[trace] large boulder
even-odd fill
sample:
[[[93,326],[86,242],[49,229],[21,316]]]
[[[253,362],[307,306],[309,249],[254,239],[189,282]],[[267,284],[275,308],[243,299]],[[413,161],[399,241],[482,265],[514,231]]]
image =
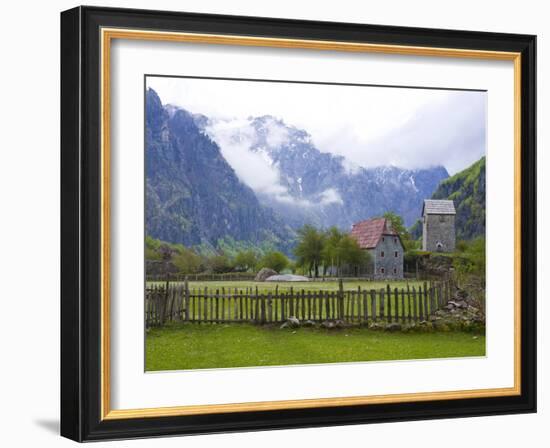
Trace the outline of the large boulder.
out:
[[[264,282],[268,278],[278,274],[277,272],[272,269],[268,268],[262,268],[257,274],[255,278],[256,283],[257,282]]]
[[[265,279],[265,281],[272,282],[305,282],[309,281],[308,277],[297,275],[288,274],[285,274],[281,275],[273,275]]]

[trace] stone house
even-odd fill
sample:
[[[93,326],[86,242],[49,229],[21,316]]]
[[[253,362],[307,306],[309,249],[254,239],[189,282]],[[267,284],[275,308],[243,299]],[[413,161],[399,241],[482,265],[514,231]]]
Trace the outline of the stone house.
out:
[[[350,236],[357,241],[361,249],[366,250],[371,254],[374,266],[373,265],[374,279],[403,279],[403,271],[404,247],[398,234],[392,230],[390,221],[385,218],[375,218],[366,220],[353,224]]]
[[[439,200],[425,199],[422,210],[423,235],[422,238],[422,250],[433,252],[452,252],[455,250],[456,240],[455,219],[456,211],[452,200]]]

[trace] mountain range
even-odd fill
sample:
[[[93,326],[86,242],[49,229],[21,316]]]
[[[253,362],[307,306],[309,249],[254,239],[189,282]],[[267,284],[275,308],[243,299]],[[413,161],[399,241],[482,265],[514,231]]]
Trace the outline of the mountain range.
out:
[[[198,128],[192,115],[183,109],[171,110],[163,106],[156,92],[150,89],[146,92],[145,161],[145,215],[146,235],[173,243],[181,243],[187,246],[199,246],[214,247],[228,235],[238,241],[248,241],[255,244],[269,242],[276,246],[287,250],[295,232],[270,209],[261,205],[251,188],[242,183],[222,155],[218,146]]]
[[[449,174],[443,166],[412,170],[389,166],[366,168],[355,165],[341,155],[320,151],[307,131],[288,124],[279,118],[268,115],[235,120],[222,120],[193,113],[177,106],[163,105],[155,91],[148,88],[146,95],[146,231],[152,237],[189,246],[206,245],[216,248],[221,240],[246,241],[256,245],[267,243],[286,252],[293,246],[296,229],[307,222],[323,228],[335,225],[347,232],[355,222],[391,211],[402,216],[406,225],[414,223],[420,215],[423,199],[431,197]]]

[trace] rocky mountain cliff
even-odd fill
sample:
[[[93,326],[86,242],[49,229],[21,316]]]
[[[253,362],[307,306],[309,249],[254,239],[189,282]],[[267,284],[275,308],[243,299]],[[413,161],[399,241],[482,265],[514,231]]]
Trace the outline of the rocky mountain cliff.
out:
[[[350,229],[353,223],[374,216],[378,216],[387,211],[392,211],[402,216],[406,225],[412,224],[420,215],[423,199],[430,197],[441,181],[449,176],[445,168],[441,166],[424,169],[408,170],[390,166],[367,168],[356,166],[342,156],[319,151],[306,131],[286,124],[281,120],[271,116],[261,116],[234,123],[210,121],[201,116],[200,122],[208,135],[220,145],[223,153],[234,151],[236,146],[241,152],[244,146],[252,153],[260,157],[274,173],[278,188],[266,192],[261,189],[255,190],[261,202],[288,218],[293,227],[308,222],[323,227],[335,225],[344,230]]]
[[[163,106],[157,94],[149,88],[146,94],[146,131],[145,146],[146,202],[145,212],[146,234],[155,238],[188,246],[204,246],[215,247],[219,241],[229,236],[238,241],[247,241],[259,245],[267,243],[283,249],[290,247],[295,232],[281,220],[272,210],[261,205],[252,189],[241,182],[234,171],[221,154],[218,146],[197,127],[194,116],[184,110]]]

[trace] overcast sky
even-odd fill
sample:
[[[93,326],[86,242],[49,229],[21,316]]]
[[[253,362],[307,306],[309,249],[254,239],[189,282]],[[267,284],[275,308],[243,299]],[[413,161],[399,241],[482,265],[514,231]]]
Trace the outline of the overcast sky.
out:
[[[263,82],[147,77],[147,86],[153,88],[159,95],[163,104],[174,104],[194,113],[200,113],[215,119],[244,119],[251,116],[273,115],[288,124],[306,130],[321,151],[342,155],[354,164],[366,167],[392,165],[404,168],[423,168],[441,164],[452,174],[465,168],[484,155],[486,150],[486,92],[480,92],[358,86],[323,85]]]

